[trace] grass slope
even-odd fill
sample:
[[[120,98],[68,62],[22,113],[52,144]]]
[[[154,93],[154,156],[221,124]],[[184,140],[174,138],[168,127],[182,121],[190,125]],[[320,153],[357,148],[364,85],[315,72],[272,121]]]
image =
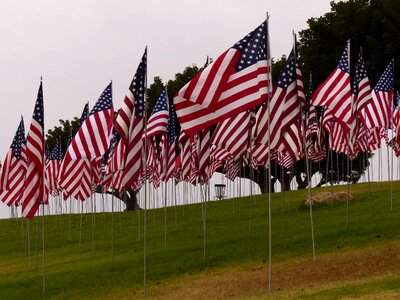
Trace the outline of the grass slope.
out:
[[[231,283],[236,281],[235,274],[259,273],[260,277],[250,284],[242,287],[236,297],[260,299],[271,296],[275,298],[332,298],[368,296],[375,299],[379,295],[390,297],[399,293],[394,287],[400,276],[395,270],[388,271],[390,264],[383,266],[379,272],[368,271],[357,275],[353,280],[341,272],[327,282],[318,278],[325,278],[336,269],[341,270],[347,265],[338,263],[345,258],[354,261],[369,249],[379,249],[384,246],[400,244],[400,200],[398,196],[400,183],[394,183],[394,210],[390,210],[390,183],[374,183],[369,197],[367,184],[350,185],[350,193],[355,197],[349,205],[349,223],[346,229],[346,202],[337,202],[314,207],[314,217],[317,263],[309,272],[319,274],[316,270],[325,262],[330,272],[308,277],[317,283],[312,286],[301,281],[296,285],[287,285],[282,274],[286,272],[299,273],[312,263],[311,234],[308,208],[301,205],[307,195],[307,191],[284,192],[284,204],[282,208],[282,193],[272,194],[272,224],[273,294],[268,296],[268,223],[267,199],[265,195],[207,203],[207,249],[205,262],[203,258],[203,230],[201,205],[190,205],[167,209],[167,248],[164,243],[164,209],[147,211],[147,271],[148,297],[186,298],[174,288],[191,291],[212,287],[207,298],[222,298],[231,296],[228,291],[219,295],[217,286],[209,283],[220,277],[232,278]],[[115,248],[115,261],[112,265],[111,246],[111,214],[96,214],[94,220],[92,214],[84,214],[83,221],[82,243],[79,249],[79,233],[80,215],[45,216],[46,299],[116,298],[137,298],[143,296],[143,226],[144,212],[127,213],[114,214]],[[27,221],[15,220],[0,220],[0,299],[11,299],[42,298],[41,222],[40,218],[36,218],[29,224],[30,242],[30,258],[27,243]],[[378,260],[383,252],[389,263],[390,253],[397,255],[393,249],[379,253],[372,257]],[[95,242],[93,255],[92,226],[95,220]],[[207,286],[198,285],[203,278],[209,278]],[[36,235],[39,235],[38,256],[36,261]],[[334,191],[346,191],[346,186],[333,187]],[[335,260],[331,260],[331,255],[344,255]],[[69,217],[71,224],[71,238],[69,241]],[[302,261],[304,265],[296,269],[298,261]],[[325,189],[312,189],[314,194]],[[258,287],[251,287],[258,282]],[[354,269],[359,270],[356,263]],[[228,284],[222,280],[220,284]]]

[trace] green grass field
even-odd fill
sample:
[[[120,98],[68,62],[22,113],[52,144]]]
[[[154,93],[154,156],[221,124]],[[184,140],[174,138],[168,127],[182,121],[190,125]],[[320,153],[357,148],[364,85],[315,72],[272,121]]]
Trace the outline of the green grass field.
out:
[[[268,204],[266,195],[247,197],[207,203],[207,230],[206,259],[203,258],[203,229],[201,205],[191,205],[167,208],[167,242],[165,248],[164,229],[164,209],[147,211],[147,297],[162,297],[156,290],[162,286],[169,299],[174,297],[174,286],[182,280],[191,288],[197,289],[197,278],[209,277],[213,274],[236,274],[237,269],[243,270],[256,265],[263,266],[262,276],[268,281]],[[97,213],[94,220],[92,214],[83,215],[82,242],[79,246],[79,233],[80,215],[45,216],[46,299],[127,298],[143,297],[144,265],[143,212],[114,213],[114,264],[112,260],[112,229],[111,214]],[[349,221],[346,227],[346,202],[337,202],[318,205],[313,208],[317,259],[331,255],[350,253],[362,254],[364,250],[400,243],[400,183],[395,182],[393,189],[393,210],[390,210],[390,183],[373,183],[370,198],[367,184],[350,185],[350,192],[354,198],[349,204]],[[27,244],[28,226],[26,221],[12,219],[0,220],[0,299],[30,299],[43,298],[42,287],[42,277],[41,218],[35,218],[29,225],[30,248]],[[302,204],[307,196],[307,191],[284,192],[284,204],[282,208],[282,193],[272,194],[272,263],[285,271],[300,260],[312,266],[312,254],[309,209]],[[257,289],[244,291],[240,298],[297,298],[334,299],[348,296],[357,297],[385,295],[389,298],[400,293],[398,289],[400,274],[376,274],[352,280],[338,280],[336,284],[323,284],[304,289],[288,288],[279,288],[279,282],[274,286],[274,271],[272,295],[268,293],[268,284]],[[93,254],[92,227],[95,220],[95,241]],[[336,186],[333,191],[347,191],[347,186]],[[331,189],[312,189],[313,194]],[[39,236],[37,258],[36,253],[36,235]],[[69,219],[71,236],[69,241]]]

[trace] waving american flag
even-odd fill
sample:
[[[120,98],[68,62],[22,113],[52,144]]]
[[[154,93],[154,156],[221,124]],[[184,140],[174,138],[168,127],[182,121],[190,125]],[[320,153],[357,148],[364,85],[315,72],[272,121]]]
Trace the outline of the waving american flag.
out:
[[[252,109],[264,101],[269,90],[270,80],[270,59],[268,41],[268,26],[266,21],[226,51],[180,90],[174,98],[174,102],[178,118],[182,128],[188,135],[200,130],[241,112]]]

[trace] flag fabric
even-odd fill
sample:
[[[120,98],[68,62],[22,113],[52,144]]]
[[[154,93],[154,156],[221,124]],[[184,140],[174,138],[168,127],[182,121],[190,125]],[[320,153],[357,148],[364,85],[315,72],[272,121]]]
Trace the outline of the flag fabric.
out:
[[[211,139],[211,143],[220,149],[224,149],[232,155],[234,160],[238,160],[242,157],[245,152],[249,150],[251,122],[251,118],[249,112],[242,112],[233,117],[227,119],[219,123],[216,128]]]
[[[61,163],[60,169],[58,177],[58,185],[64,189],[64,201],[68,198],[65,196],[72,196],[77,199],[83,201],[87,199],[90,195],[91,190],[90,188],[90,161],[87,159],[80,159],[72,160],[68,153],[67,149],[67,153]],[[89,115],[89,106],[86,102],[79,121],[79,127],[82,126]],[[70,132],[68,143],[68,150],[71,145],[74,138],[72,130]],[[79,133],[80,127],[77,129]],[[80,189],[86,189],[83,191]]]
[[[349,129],[351,118],[351,109],[352,99],[350,79],[349,68],[349,60],[348,56],[350,45],[350,41],[348,41],[344,49],[340,60],[336,68],[322,84],[315,91],[312,98],[312,104],[316,106],[323,106],[330,109],[338,122],[347,130]]]
[[[238,174],[239,174],[240,168],[240,162],[236,161],[233,160],[233,159],[226,161],[224,168],[225,166],[225,174],[226,178],[232,181],[234,181]]]
[[[268,41],[268,26],[266,21],[225,52],[181,89],[174,98],[174,102],[177,115],[183,131],[189,135],[219,122],[247,110],[251,110],[265,101],[271,82],[270,78],[271,64]]]
[[[62,157],[61,148],[61,144],[60,139],[57,139],[56,143],[53,149],[46,156],[46,177],[45,175],[46,181],[47,191],[53,194],[57,194],[59,188],[57,180],[61,162]]]
[[[191,164],[192,158],[192,149],[190,140],[188,136],[182,131],[180,137],[179,136],[179,141],[180,155],[179,153],[180,161],[180,166],[181,176],[182,180],[186,181],[190,181]]]
[[[348,142],[346,138],[345,132],[342,126],[338,123],[336,118],[331,110],[325,108],[322,122],[324,126],[329,135],[329,149],[341,153],[347,153]]]
[[[123,174],[121,180],[121,187],[126,188],[136,186],[142,171],[142,147],[143,145],[142,138],[144,127],[144,120],[145,86],[147,67],[147,48],[143,55],[140,63],[129,87],[127,95],[125,96],[123,104],[119,111],[118,116],[116,120],[115,127],[118,132],[121,136],[121,141],[125,146],[125,153]]]
[[[278,151],[282,152],[285,148],[294,161],[298,160],[302,152],[301,115],[301,109],[302,105],[305,101],[304,88],[301,80],[301,88],[299,88],[299,74],[301,74],[298,70],[294,51],[292,50],[278,79],[277,85],[275,87],[269,105],[264,105],[259,111],[257,115],[257,123],[256,134],[257,132],[255,151],[264,153],[266,149],[270,149],[272,153]],[[253,155],[260,161],[264,160],[259,153]]]
[[[206,183],[210,178],[210,145],[211,147],[210,140],[210,130],[211,129],[207,128],[198,132],[197,147],[198,168],[198,172],[199,182],[202,184]]]
[[[44,179],[45,171],[44,152],[45,148],[44,135],[44,113],[43,98],[42,83],[41,81],[35,106],[31,123],[27,136],[26,157],[27,155],[28,164],[25,187],[22,206],[22,216],[32,219],[39,208],[40,204],[44,203],[45,199],[45,192]]]
[[[353,106],[356,112],[355,116],[362,117],[362,111],[372,100],[370,83],[368,77],[365,65],[363,59],[361,50],[360,51],[356,66],[355,79],[355,83],[353,87]]]
[[[372,100],[365,108],[365,120],[364,122],[367,128],[382,127],[387,129],[392,127],[391,121],[392,119],[393,102],[394,88],[393,71],[394,65],[392,60],[387,67],[373,90],[372,95]]]
[[[169,115],[166,89],[164,88],[156,103],[152,113],[147,123],[146,127],[146,131],[143,135],[149,138],[159,134],[166,134],[166,129],[168,121]]]
[[[215,145],[212,145],[211,148],[210,152],[210,156],[215,158],[216,160],[221,161],[225,161],[233,158],[232,154],[230,153],[225,149],[219,147]]]
[[[112,83],[110,83],[103,92],[86,118],[86,105],[80,121],[81,125],[68,148],[64,160],[60,180],[60,185],[71,195],[77,199],[83,201],[89,198],[93,189],[92,182],[92,161],[100,158],[109,148],[112,132],[112,127],[114,116],[114,111],[112,101]]]
[[[162,176],[162,180],[167,181],[174,175],[175,169],[176,147],[176,141],[177,137],[176,132],[176,117],[174,109],[172,104],[169,109],[169,116],[167,125],[166,138],[164,135],[161,143],[162,147],[161,154],[162,159],[161,159],[163,168],[161,172]]]
[[[3,163],[0,174],[0,199],[10,207],[14,202],[21,200],[23,194],[26,174],[26,159],[25,146],[26,142],[25,137],[24,122],[21,117],[21,120],[12,143],[10,148]]]
[[[112,83],[110,83],[103,92],[91,111],[89,115],[82,124],[68,148],[66,156],[67,158],[72,160],[83,159],[93,159],[103,155],[108,150],[110,143],[112,132],[112,128],[114,117],[114,111],[112,101]]]
[[[369,128],[368,131],[368,151],[371,153],[381,147],[381,130],[384,128],[373,127],[375,128]]]
[[[106,163],[106,167],[104,176],[103,180],[101,184],[105,190],[111,187],[112,187],[118,190],[122,190],[121,185],[121,180],[123,172],[125,153],[125,144],[121,142],[121,137],[118,132],[114,130],[113,138],[107,157],[108,159]]]

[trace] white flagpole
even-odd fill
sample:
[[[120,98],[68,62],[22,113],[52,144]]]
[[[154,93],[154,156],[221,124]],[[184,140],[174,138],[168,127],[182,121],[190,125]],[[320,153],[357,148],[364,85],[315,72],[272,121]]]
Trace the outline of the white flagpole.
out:
[[[390,200],[390,208],[392,212],[393,210],[393,154],[394,150],[392,148],[391,155],[391,172],[390,176],[388,173],[388,177],[390,177],[390,185],[391,189]],[[392,120],[393,120],[393,117],[390,121],[391,127],[391,138],[393,141],[393,132],[394,128]],[[394,59],[392,59],[393,67],[393,96],[394,94]],[[390,99],[391,103],[393,103],[393,99]],[[388,155],[388,159],[389,161],[389,157]]]
[[[144,185],[145,183],[144,190],[144,221],[143,219],[144,225],[144,279],[144,295],[146,298],[147,294],[147,239],[147,185],[147,179],[146,181],[147,173],[147,129],[145,129],[144,158],[144,162],[145,180]],[[147,104],[146,106],[147,91],[147,45],[145,49],[146,55],[146,67],[144,87],[144,125],[148,126],[147,125]]]
[[[272,226],[271,219],[272,221],[271,204],[271,148],[270,144],[271,138],[270,121],[270,117],[268,117],[268,160],[267,165],[268,169],[267,174],[268,178],[268,229],[269,243],[268,241],[269,249],[269,266],[268,270],[269,278],[269,284],[268,289],[271,293],[272,285],[272,236],[271,238],[272,232]],[[267,52],[268,50],[267,59],[271,58],[270,57],[269,32],[269,15],[267,11],[266,15],[267,31]],[[268,107],[268,116],[270,116],[270,99],[271,95],[270,84],[268,84],[268,99],[267,103]]]
[[[310,218],[311,232],[312,243],[313,259],[314,264],[316,260],[315,247],[314,231],[313,212],[313,203],[311,191],[311,183],[312,185],[311,178],[308,155],[306,147],[305,139],[306,139],[305,133],[306,127],[305,129],[305,124],[301,118],[301,127],[304,126],[303,131],[302,129],[303,135],[303,147],[305,155],[306,173],[307,178],[308,182],[308,197]],[[295,63],[295,69],[297,69],[297,63],[296,42],[297,44],[295,32],[293,31],[294,44],[293,47]],[[299,101],[300,113],[302,115],[301,103]],[[297,70],[294,71],[297,72]]]
[[[43,202],[42,207],[42,253],[43,271],[43,279],[42,283],[43,287],[43,294],[45,294],[45,219],[45,211],[44,207],[45,205]]]
[[[349,213],[349,199],[350,195],[349,194],[349,187],[351,178],[350,173],[350,159],[349,154],[351,153],[348,153],[347,156],[347,188],[346,207],[346,228],[348,231]],[[348,55],[348,67],[350,73],[350,40],[348,40],[347,57]],[[349,132],[348,134],[347,132],[348,145],[351,143],[350,136]],[[351,111],[353,111],[353,105],[354,105],[353,101],[353,97],[352,96]]]

